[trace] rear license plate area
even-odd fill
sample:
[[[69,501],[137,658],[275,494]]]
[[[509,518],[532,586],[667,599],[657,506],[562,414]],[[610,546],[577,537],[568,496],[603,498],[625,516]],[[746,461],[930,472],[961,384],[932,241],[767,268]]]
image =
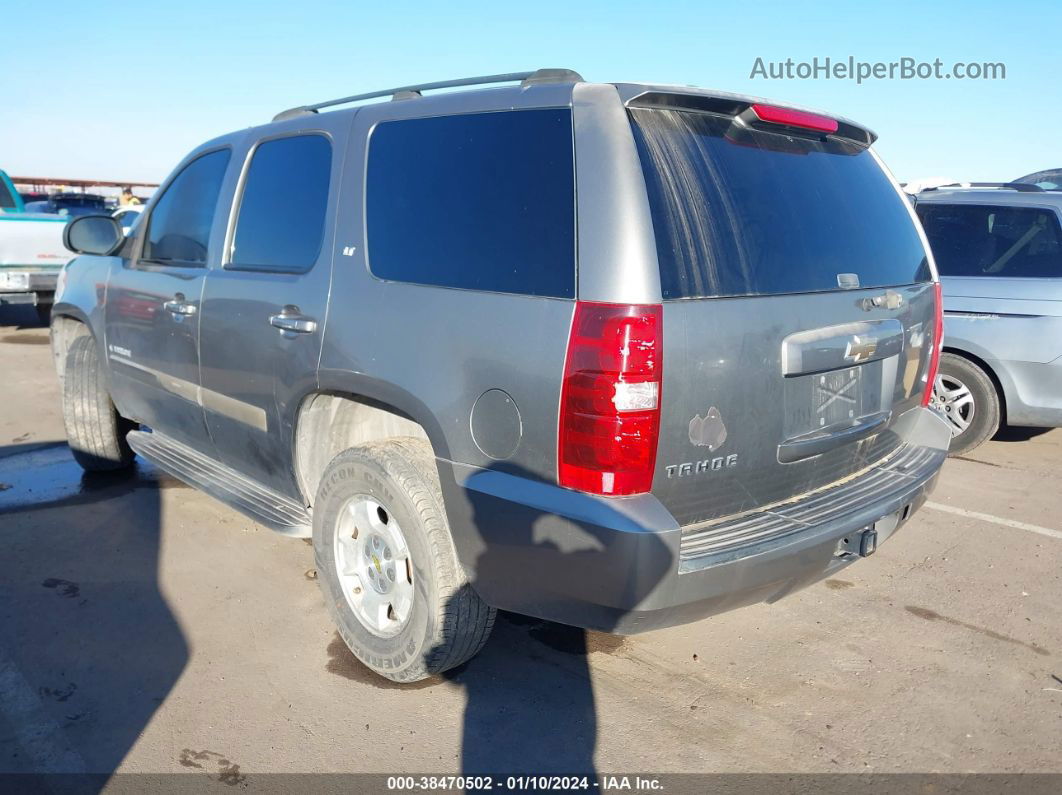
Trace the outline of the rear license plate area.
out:
[[[877,361],[862,365],[833,371],[790,378],[785,383],[785,407],[784,436],[789,439],[836,426],[847,426],[857,419],[886,409],[882,388],[881,362]]]

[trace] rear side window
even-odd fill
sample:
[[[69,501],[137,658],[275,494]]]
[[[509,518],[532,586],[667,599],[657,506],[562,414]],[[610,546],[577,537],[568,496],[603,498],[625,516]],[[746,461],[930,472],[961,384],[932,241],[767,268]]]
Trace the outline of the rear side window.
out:
[[[668,299],[793,293],[901,285],[929,280],[930,273],[923,246],[905,203],[869,151],[841,140],[794,136],[735,127],[729,117],[691,111],[632,109],[631,115],[646,182],[655,232],[663,296]]]
[[[465,289],[572,298],[575,290],[574,172],[571,112],[565,108],[475,114],[382,122],[370,138],[366,191],[366,213],[369,266],[373,274],[384,279]]]
[[[201,156],[187,165],[169,185],[154,207],[148,221],[148,230],[141,258],[166,264],[200,266],[206,263],[210,232],[221,185],[230,157],[230,150],[222,149]]]
[[[244,184],[235,230],[229,267],[276,271],[307,271],[316,261],[321,249],[331,173],[331,143],[326,137],[319,135],[303,135],[266,141],[255,149]]]
[[[1062,277],[1062,233],[1057,215],[1051,210],[1031,207],[924,203],[917,208],[941,276]]]

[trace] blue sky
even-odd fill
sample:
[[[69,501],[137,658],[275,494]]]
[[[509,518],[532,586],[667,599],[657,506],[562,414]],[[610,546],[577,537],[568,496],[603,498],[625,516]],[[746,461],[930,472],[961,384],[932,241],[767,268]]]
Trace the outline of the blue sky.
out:
[[[1062,4],[1053,0],[934,2],[859,3],[655,1],[405,3],[218,1],[95,3],[58,1],[5,3],[0,30],[0,167],[17,175],[159,181],[189,149],[214,135],[264,122],[282,108],[391,85],[550,66],[570,67],[594,81],[640,80],[689,84],[745,92],[820,108],[855,119],[879,132],[878,151],[900,180],[936,175],[982,180],[1002,180],[1062,164],[1058,141],[1062,118],[1058,87],[1062,62],[1056,43],[1062,26]],[[851,81],[749,79],[755,59],[809,61],[814,57],[851,57],[864,61],[892,61],[908,55],[920,61],[1005,62],[1006,80]]]

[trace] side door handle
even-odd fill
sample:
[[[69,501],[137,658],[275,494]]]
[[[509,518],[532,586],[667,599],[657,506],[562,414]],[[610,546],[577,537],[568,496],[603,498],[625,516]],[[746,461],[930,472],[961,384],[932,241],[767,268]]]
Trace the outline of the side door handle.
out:
[[[174,298],[163,303],[163,308],[172,313],[178,315],[193,315],[197,313],[197,308],[195,304],[187,301],[183,293],[177,293]]]
[[[270,315],[269,322],[282,333],[294,333],[303,334],[316,332],[317,324],[315,320],[300,313],[297,307],[288,305],[284,307],[280,314]]]

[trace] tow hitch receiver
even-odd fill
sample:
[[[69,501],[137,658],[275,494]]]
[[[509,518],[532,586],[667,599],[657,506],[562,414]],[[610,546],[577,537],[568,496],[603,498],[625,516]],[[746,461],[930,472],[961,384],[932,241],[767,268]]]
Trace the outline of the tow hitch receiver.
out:
[[[877,534],[875,529],[872,528],[863,532],[860,538],[860,545],[859,552],[862,557],[867,557],[875,552],[877,547]]]
[[[869,525],[861,530],[853,532],[838,541],[837,555],[844,556],[857,554],[862,557],[868,557],[876,551],[878,539],[874,525]]]

